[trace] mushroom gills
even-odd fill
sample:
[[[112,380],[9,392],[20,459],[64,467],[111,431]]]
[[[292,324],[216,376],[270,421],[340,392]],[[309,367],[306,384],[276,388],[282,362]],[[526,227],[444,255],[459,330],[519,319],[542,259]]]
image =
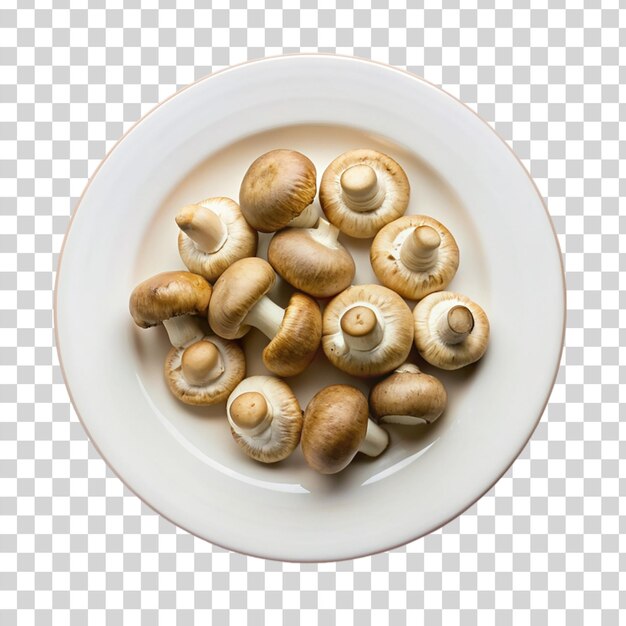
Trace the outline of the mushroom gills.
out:
[[[208,208],[197,204],[193,204],[186,206],[179,211],[175,219],[178,226],[189,238],[193,240],[197,248],[206,253],[212,254],[218,251],[222,248],[228,237],[228,230],[222,219],[215,212]]]
[[[385,450],[389,444],[389,436],[387,432],[370,419],[368,419],[366,434],[360,446],[358,451],[363,453],[371,457],[379,456]]]
[[[166,358],[164,366],[164,374],[170,390],[175,397],[186,404],[198,406],[211,406],[225,401],[233,390],[245,376],[245,356],[242,350],[236,343],[224,340],[214,335],[208,335],[184,348],[172,347]]]
[[[185,347],[200,340],[204,335],[197,321],[190,314],[186,314],[168,319],[162,321],[167,333],[170,341],[173,346],[179,348]]]
[[[384,202],[386,191],[379,177],[374,169],[368,165],[364,164],[356,164],[347,168],[341,176],[340,183],[342,190],[345,203],[351,209],[358,212],[370,212],[379,208]]]
[[[438,232],[430,226],[426,225],[422,225],[411,230],[402,243],[399,256],[402,263],[408,268],[416,272],[425,272],[434,266],[437,260],[439,247],[441,243],[441,238]]]

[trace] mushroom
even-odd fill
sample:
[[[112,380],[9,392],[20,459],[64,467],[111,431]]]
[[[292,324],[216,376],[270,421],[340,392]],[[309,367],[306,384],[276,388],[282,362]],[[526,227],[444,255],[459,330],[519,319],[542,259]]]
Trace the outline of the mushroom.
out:
[[[299,374],[310,364],[320,344],[322,323],[319,305],[308,296],[298,293],[293,294],[285,310],[265,296],[275,283],[276,275],[269,263],[258,257],[238,260],[222,274],[215,284],[209,312],[209,322],[214,332],[228,340],[244,336],[253,325],[271,339],[263,352],[263,361],[268,370],[279,376],[293,376]]]
[[[181,258],[189,270],[201,275],[211,282],[215,281],[227,267],[239,259],[256,255],[258,234],[245,220],[237,203],[227,197],[214,197],[183,207],[176,216],[176,222],[181,231],[178,238],[178,247]]]
[[[265,463],[273,463],[284,459],[290,455],[299,443],[303,423],[302,410],[296,397],[288,385],[280,379],[268,376],[252,376],[242,381],[233,391],[227,401],[227,415],[232,435],[236,442],[249,457]]]
[[[205,334],[192,316],[206,316],[212,291],[211,285],[200,275],[184,271],[172,271],[158,274],[138,284],[130,295],[129,309],[135,323],[142,328],[148,328],[162,323],[167,331],[171,343],[174,347],[181,348],[201,339]]]
[[[378,456],[387,448],[389,441],[388,433],[368,417],[368,405],[366,397],[357,388],[347,385],[332,385],[322,389],[311,400],[305,410],[302,434],[302,451],[307,464],[315,470],[323,474],[334,474],[345,468],[359,451],[369,456]]]
[[[336,158],[325,170],[320,185],[320,204],[327,218],[345,234],[358,238],[371,238],[385,225],[404,214],[409,202],[410,186],[405,172],[397,162],[385,154],[370,149],[360,149],[347,152]]]
[[[428,363],[446,370],[455,370],[479,360],[486,351],[489,338],[489,321],[482,308],[466,296],[453,292],[443,291],[429,294],[417,304],[413,312],[415,328],[415,344],[419,353]]]
[[[164,372],[169,388],[173,395],[186,404],[195,405],[212,405],[225,401],[233,390],[245,378],[246,368],[244,352],[236,343],[212,335],[206,336],[185,348],[172,347],[166,358]]]
[[[401,297],[386,287],[374,284],[353,286],[343,291],[330,302],[324,311],[322,345],[327,358],[339,369],[351,375],[369,377],[382,375],[401,365],[407,358],[413,342],[413,321],[409,307]]]
[[[279,275],[297,289],[317,298],[331,297],[348,287],[355,276],[355,264],[351,255],[338,240],[339,230],[321,217],[316,228],[304,229],[300,228],[286,229],[274,235],[268,247],[268,260]]]
[[[459,250],[455,239],[445,226],[433,218],[423,215],[411,215],[401,217],[382,228],[373,240],[370,252],[371,265],[379,281],[407,299],[419,300],[430,293],[445,289],[456,273],[459,262]]]
[[[242,213],[249,224],[258,231],[266,233],[278,230],[290,224],[300,227],[313,226],[317,220],[316,209],[311,204],[316,196],[316,170],[314,164],[304,155],[293,150],[279,149],[265,153],[254,161],[247,171],[241,184],[239,198]]]
[[[443,385],[437,378],[421,372],[418,367],[410,363],[405,363],[392,374],[372,388],[369,398],[369,404],[373,419],[378,423],[417,424],[430,424],[440,417],[445,409],[447,402],[447,394]]]
[[[165,360],[164,371],[167,383],[173,395],[185,403],[195,405],[211,405],[225,400],[230,392],[245,375],[245,359],[242,350],[235,344],[213,336],[205,337],[204,332],[193,316],[206,316],[212,292],[211,286],[203,277],[193,273],[181,271],[160,273],[140,283],[131,293],[129,308],[135,323],[144,329],[162,323],[166,329],[172,347]]]

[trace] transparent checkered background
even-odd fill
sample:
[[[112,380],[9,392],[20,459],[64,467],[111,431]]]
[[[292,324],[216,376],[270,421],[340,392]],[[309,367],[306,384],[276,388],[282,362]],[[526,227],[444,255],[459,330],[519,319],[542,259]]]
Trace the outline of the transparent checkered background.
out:
[[[536,1],[479,0],[480,8],[459,8],[458,0],[445,0],[408,10],[399,3],[374,2],[374,8],[351,0],[293,3],[270,0],[266,10],[257,2],[213,2],[215,8],[195,9],[190,1],[91,0],[72,0],[31,0],[3,0],[0,10],[0,624],[142,624],[338,624],[480,624],[618,624],[620,606],[625,606],[624,511],[624,426],[619,422],[625,383],[626,309],[626,212],[620,198],[626,190],[626,103],[626,12],[614,1]],[[389,553],[353,561],[320,565],[282,564],[230,553],[187,535],[148,509],[112,475],[87,439],[69,403],[54,350],[51,312],[54,271],[68,219],[91,172],[126,128],[174,90],[216,69],[253,58],[298,51],[325,51],[366,57],[408,68],[461,98],[496,128],[528,166],[549,206],[565,256],[569,291],[566,347],[558,380],[542,422],[518,461],[490,492],[460,518],[430,536]]]

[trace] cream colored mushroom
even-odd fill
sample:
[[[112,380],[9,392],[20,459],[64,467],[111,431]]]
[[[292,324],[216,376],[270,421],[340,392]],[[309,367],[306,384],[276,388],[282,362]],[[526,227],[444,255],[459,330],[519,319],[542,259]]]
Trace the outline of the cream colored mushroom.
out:
[[[431,424],[440,417],[446,407],[447,401],[447,393],[442,383],[436,378],[420,371],[418,367],[409,363],[404,363],[389,376],[374,386],[370,392],[369,404],[372,417],[377,423],[418,424]]]
[[[307,406],[304,415],[304,424],[302,434],[302,451],[307,464],[315,470],[323,474],[334,474],[344,469],[353,459],[358,451],[370,456],[378,456],[386,449],[389,443],[388,433],[369,418],[367,398],[356,388],[348,385],[332,385],[321,390],[313,397]]]
[[[285,459],[292,453],[299,443],[303,423],[302,410],[296,397],[288,385],[282,380],[268,376],[253,376],[242,381],[233,391],[227,401],[227,415],[233,437],[236,442],[247,455],[260,462],[273,463]]]
[[[266,233],[275,231],[289,225],[300,227],[314,226],[318,217],[315,207],[311,206],[316,194],[316,170],[314,164],[304,155],[293,150],[279,149],[265,153],[254,161],[247,171],[241,184],[239,198],[242,213],[249,224],[258,231]]]
[[[275,234],[268,247],[268,260],[279,275],[294,287],[316,298],[324,298],[333,296],[349,286],[355,276],[355,265],[352,256],[338,240],[339,230],[321,217],[316,228],[305,229],[293,228],[283,230]]]
[[[180,229],[178,244],[180,256],[189,270],[201,275],[211,282],[215,281],[227,267],[239,259],[256,255],[258,239],[258,234],[245,220],[237,203],[227,197],[217,197],[204,200],[198,203],[185,206],[176,215],[176,222]]]
[[[268,370],[279,376],[294,376],[304,371],[314,357],[321,341],[321,312],[318,304],[308,296],[298,293],[293,294],[285,310],[265,296],[275,283],[276,274],[267,262],[259,258],[247,258],[236,262],[221,275],[214,287],[212,304],[209,308],[209,323],[216,334],[227,339],[243,337],[253,325],[272,340],[263,351],[263,361]]]
[[[459,250],[455,239],[445,226],[433,218],[423,215],[402,216],[382,228],[373,240],[370,253],[372,267],[379,281],[407,299],[419,300],[430,293],[445,289],[456,273],[459,262]]]
[[[413,322],[410,309],[402,298],[388,288],[378,285],[360,285],[350,287],[334,298],[324,310],[322,345],[327,358],[339,369],[351,375],[367,377],[382,375],[393,370],[405,361],[410,351],[413,341]]]
[[[206,316],[212,291],[211,285],[201,276],[186,271],[174,271],[157,274],[137,285],[131,294],[129,302],[129,309],[135,323],[143,329],[163,324],[172,345],[179,349],[201,339],[205,334],[193,316]]]
[[[245,377],[246,369],[245,357],[241,348],[234,342],[210,334],[184,348],[172,347],[167,356],[164,368],[165,377],[172,394],[184,403],[192,405],[212,405],[225,401],[233,390]]]
[[[482,308],[467,297],[459,293],[443,291],[430,294],[418,303],[413,312],[415,327],[415,345],[421,356],[428,362],[437,367],[448,370],[454,370],[470,364],[480,359],[487,349],[490,331],[488,318]]]
[[[328,220],[349,236],[360,238],[371,238],[385,225],[404,214],[408,206],[410,191],[409,181],[402,167],[392,158],[382,153],[367,149],[360,149],[347,152],[336,158],[325,170],[320,185],[320,204]]]

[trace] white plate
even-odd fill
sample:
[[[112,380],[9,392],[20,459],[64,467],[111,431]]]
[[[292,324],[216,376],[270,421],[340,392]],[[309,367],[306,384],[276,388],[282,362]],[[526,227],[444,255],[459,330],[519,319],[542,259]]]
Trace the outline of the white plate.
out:
[[[527,172],[502,140],[468,108],[439,89],[405,72],[361,60],[331,56],[301,55],[253,62],[212,75],[177,93],[132,128],[107,157],[88,185],[65,241],[56,288],[56,333],[64,374],[77,413],[102,456],[128,487],[163,516],[198,536],[230,549],[268,558],[301,561],[339,560],[381,551],[420,537],[454,518],[487,491],[520,453],[540,418],[555,379],[564,333],[564,283],[559,250],[548,214]],[[439,375],[448,389],[450,401],[446,413],[432,428],[389,427],[393,443],[383,456],[373,460],[358,457],[344,472],[327,478],[307,468],[299,451],[277,466],[262,465],[243,456],[232,439],[222,409],[189,409],[170,397],[160,373],[168,346],[163,328],[139,331],[128,316],[128,295],[136,283],[155,272],[183,267],[177,253],[174,214],[179,205],[218,194],[237,198],[240,180],[250,162],[264,151],[279,147],[298,149],[315,161],[319,177],[330,160],[348,148],[371,147],[389,153],[404,166],[413,185],[409,213],[427,213],[444,222],[457,238],[461,252],[461,267],[450,288],[468,294],[485,308],[493,325],[489,351],[477,366]],[[350,381],[320,357],[305,374],[290,380],[303,405],[326,383]],[[345,239],[358,262],[357,283],[375,280],[368,261],[368,242]],[[250,374],[265,373],[259,356],[264,340],[255,330],[245,341]],[[366,392],[367,383],[355,383]]]

